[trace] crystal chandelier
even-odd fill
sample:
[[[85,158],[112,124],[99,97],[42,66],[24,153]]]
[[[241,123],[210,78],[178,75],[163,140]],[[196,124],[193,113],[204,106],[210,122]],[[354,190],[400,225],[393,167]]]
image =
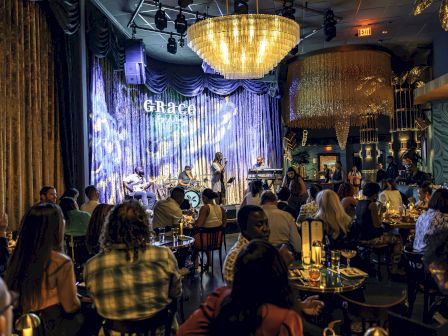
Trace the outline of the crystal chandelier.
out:
[[[336,121],[335,126],[336,134],[339,146],[341,150],[345,150],[347,142],[350,126],[350,124],[348,120],[346,120]]]
[[[187,34],[190,48],[216,71],[228,79],[252,79],[261,78],[275,67],[300,41],[300,28],[298,23],[288,18],[281,16],[257,13],[253,14],[230,15],[206,19],[195,23],[188,28]]]

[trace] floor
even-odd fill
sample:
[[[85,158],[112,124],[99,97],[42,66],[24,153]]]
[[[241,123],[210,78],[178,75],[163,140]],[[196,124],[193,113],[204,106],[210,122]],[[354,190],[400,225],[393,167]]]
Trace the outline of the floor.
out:
[[[210,271],[203,274],[202,283],[199,274],[191,275],[187,276],[183,281],[185,297],[188,299],[184,304],[184,314],[186,319],[191,315],[214,289],[224,286],[225,284],[222,278],[218,254],[214,254],[214,269],[213,276]],[[387,279],[386,270],[384,270],[383,279],[381,282],[371,276],[366,283],[365,297],[367,301],[379,304],[390,302],[391,297],[398,297],[406,287],[405,278],[400,281]],[[421,320],[423,308],[423,303],[422,294],[418,294],[417,299],[414,306],[413,319]],[[322,329],[314,326],[306,322],[305,327],[305,332],[309,335],[322,335]],[[238,233],[226,234],[227,251],[231,248],[238,237]],[[342,318],[342,311],[336,312],[333,316],[326,318],[326,321],[321,321],[325,326],[334,319],[338,319]],[[309,320],[313,323],[313,318]]]

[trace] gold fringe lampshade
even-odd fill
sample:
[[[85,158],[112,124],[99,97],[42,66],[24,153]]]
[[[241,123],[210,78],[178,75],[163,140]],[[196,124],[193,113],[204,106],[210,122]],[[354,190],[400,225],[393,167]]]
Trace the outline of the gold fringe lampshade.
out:
[[[216,71],[228,79],[252,79],[261,78],[274,68],[300,41],[300,28],[298,23],[285,17],[265,14],[242,14],[240,15],[231,15],[211,18],[197,22],[189,27],[187,33],[190,48]]]

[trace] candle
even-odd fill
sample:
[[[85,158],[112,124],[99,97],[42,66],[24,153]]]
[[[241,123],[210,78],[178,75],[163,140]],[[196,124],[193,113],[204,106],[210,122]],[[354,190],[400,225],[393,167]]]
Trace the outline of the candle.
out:
[[[33,329],[31,328],[25,328],[27,329],[23,329],[22,332],[22,336],[32,336],[33,334]]]
[[[386,204],[386,210],[389,211],[390,205],[391,204],[390,201],[387,201]]]
[[[319,241],[313,241],[312,246],[312,260],[315,265],[321,265],[322,251],[322,243]]]
[[[179,234],[181,238],[183,235],[183,222],[181,219],[180,223],[180,227]]]

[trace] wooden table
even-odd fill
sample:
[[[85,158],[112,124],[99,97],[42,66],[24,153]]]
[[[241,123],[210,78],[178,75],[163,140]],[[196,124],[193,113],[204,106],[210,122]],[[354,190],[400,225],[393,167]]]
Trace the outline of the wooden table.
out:
[[[340,273],[335,269],[328,268],[324,267],[325,268],[321,268],[321,280],[318,282],[312,282],[303,278],[299,277],[290,277],[290,281],[292,286],[302,291],[325,294],[329,294],[349,292],[357,289],[361,287],[365,284],[367,277],[359,277],[351,278],[345,276]]]

